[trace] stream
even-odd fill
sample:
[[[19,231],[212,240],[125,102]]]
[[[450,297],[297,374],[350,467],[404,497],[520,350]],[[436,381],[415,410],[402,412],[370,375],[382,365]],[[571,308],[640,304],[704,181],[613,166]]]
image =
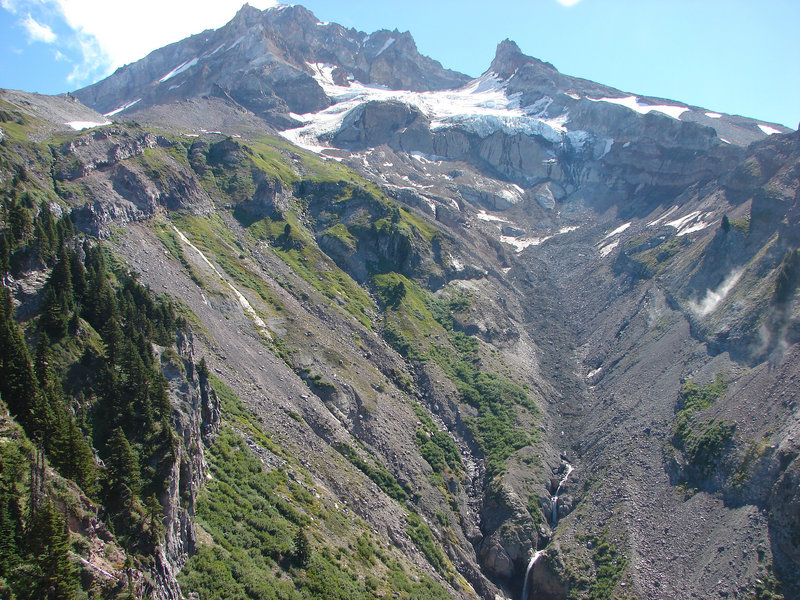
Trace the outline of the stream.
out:
[[[562,488],[575,468],[570,463],[564,463],[566,466],[566,470],[555,491],[551,497],[551,527],[555,528],[558,522],[558,501]],[[528,600],[530,589],[530,581],[532,572],[535,564],[540,557],[546,550],[547,545],[544,548],[536,550],[531,557],[526,570],[521,600]]]

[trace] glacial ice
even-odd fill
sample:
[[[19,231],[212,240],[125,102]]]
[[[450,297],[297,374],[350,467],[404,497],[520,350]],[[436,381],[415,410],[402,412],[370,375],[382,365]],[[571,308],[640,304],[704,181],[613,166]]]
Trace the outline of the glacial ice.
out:
[[[337,85],[333,80],[334,65],[319,63],[308,63],[314,77],[335,104],[320,112],[292,116],[305,123],[302,127],[283,131],[281,135],[304,148],[318,152],[325,150],[324,137],[337,132],[354,109],[370,101],[393,101],[403,103],[416,109],[430,118],[433,131],[455,126],[465,129],[481,137],[485,137],[497,131],[512,134],[538,135],[553,143],[560,143],[567,132],[565,126],[568,116],[564,114],[556,118],[545,118],[543,114],[553,99],[543,98],[528,107],[520,107],[520,94],[505,95],[506,84],[493,73],[489,72],[458,89],[423,92],[415,92],[404,90],[390,90],[383,86],[363,84],[355,80],[348,86]]]

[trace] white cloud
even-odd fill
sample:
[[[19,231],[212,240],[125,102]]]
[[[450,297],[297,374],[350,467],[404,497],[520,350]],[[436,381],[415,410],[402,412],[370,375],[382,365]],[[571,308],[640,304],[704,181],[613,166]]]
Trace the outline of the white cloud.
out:
[[[26,31],[31,42],[39,41],[45,43],[52,43],[56,41],[57,37],[50,27],[39,23],[29,14],[20,22]]]
[[[49,0],[56,5],[70,27],[83,38],[94,38],[98,47],[92,49],[95,54],[99,51],[107,57],[110,69],[138,60],[158,48],[204,30],[217,28],[225,24],[243,4],[243,0],[222,0],[199,2],[195,0],[141,0],[135,3],[110,2],[94,0]],[[275,0],[261,0],[250,4],[260,8],[276,5]],[[92,44],[84,39],[84,44]]]
[[[154,50],[207,29],[216,29],[227,23],[246,0],[139,0],[135,2],[109,2],[105,0],[0,0],[0,6],[13,14],[29,14],[23,22],[31,40],[54,42],[57,38],[50,28],[37,22],[30,14],[51,22],[62,19],[73,33],[70,40],[59,38],[60,45],[68,46],[83,57],[80,63],[75,63],[67,81],[72,85],[85,85],[109,74],[118,67],[142,58]],[[261,9],[276,5],[277,0],[247,0],[252,6]]]
[[[558,3],[566,7],[570,7],[575,5],[579,3],[581,1],[579,0],[557,0]]]

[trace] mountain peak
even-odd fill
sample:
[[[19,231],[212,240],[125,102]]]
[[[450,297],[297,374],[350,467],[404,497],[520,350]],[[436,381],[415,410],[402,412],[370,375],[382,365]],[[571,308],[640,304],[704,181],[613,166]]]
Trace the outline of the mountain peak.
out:
[[[502,78],[506,79],[510,77],[521,67],[527,64],[532,64],[554,72],[558,72],[553,65],[530,56],[524,54],[519,47],[514,41],[507,38],[498,44],[496,51],[495,57],[491,64],[490,69]]]

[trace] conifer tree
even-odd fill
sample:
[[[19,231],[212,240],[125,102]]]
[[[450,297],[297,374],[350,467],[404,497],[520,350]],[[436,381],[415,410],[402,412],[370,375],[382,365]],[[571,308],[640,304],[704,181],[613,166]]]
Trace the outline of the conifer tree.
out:
[[[106,461],[107,475],[107,489],[112,504],[131,493],[136,496],[140,493],[141,483],[138,458],[121,427],[117,427],[112,433],[107,443],[107,457]]]
[[[86,270],[77,252],[69,251],[69,258],[70,274],[73,290],[73,295],[76,301],[80,301],[85,295],[87,288]]]
[[[6,403],[10,411],[18,420],[23,427],[28,428],[32,425],[37,404],[38,390],[38,384],[33,370],[29,353],[22,334],[13,316],[13,310],[8,291],[0,285],[0,395]]]
[[[10,260],[11,248],[8,242],[7,237],[5,234],[0,233],[0,278],[7,274],[10,268]]]
[[[15,248],[23,244],[30,238],[33,233],[33,223],[29,211],[24,208],[20,202],[12,202],[8,210],[8,221],[10,228],[13,242]]]
[[[34,514],[26,533],[30,552],[34,558],[35,569],[31,589],[30,598],[45,598],[57,600],[71,600],[77,597],[78,580],[76,571],[69,558],[69,536],[64,518],[48,497]]]

